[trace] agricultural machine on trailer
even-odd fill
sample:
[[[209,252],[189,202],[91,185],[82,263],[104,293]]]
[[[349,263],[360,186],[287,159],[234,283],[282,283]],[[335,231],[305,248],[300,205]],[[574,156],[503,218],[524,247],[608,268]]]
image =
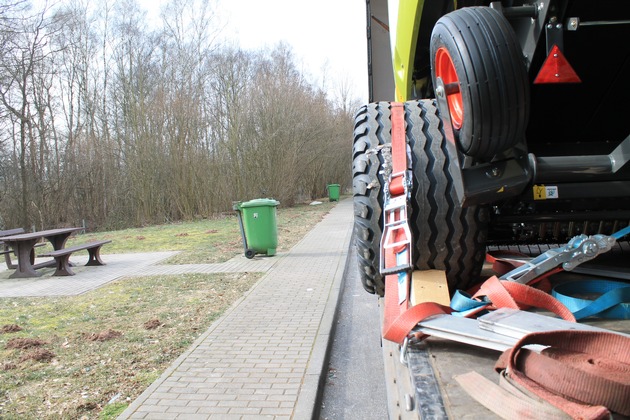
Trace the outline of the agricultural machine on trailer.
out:
[[[630,60],[630,2],[606,0],[473,1],[433,0],[367,0],[370,103],[356,113],[353,150],[353,185],[356,241],[362,282],[367,291],[383,296],[386,275],[405,270],[445,270],[451,294],[478,282],[487,246],[567,243],[575,235],[613,234],[630,224]],[[385,261],[384,250],[407,249],[400,261]]]
[[[588,336],[589,350],[582,354],[591,363],[601,355],[613,358],[627,354],[628,338],[627,283],[606,281],[584,282],[573,268],[616,246],[619,251],[629,251],[628,243],[618,241],[630,234],[630,103],[626,99],[630,84],[630,3],[617,1],[559,0],[519,1],[367,0],[370,103],[356,113],[353,152],[353,183],[357,255],[364,289],[384,297],[382,322],[383,348],[391,418],[411,418],[414,410],[423,418],[502,417],[548,418],[548,407],[575,418],[600,418],[613,412],[630,415],[627,393],[628,378],[602,387],[582,374],[577,364],[564,359],[556,374],[549,374],[553,357],[540,357],[530,364],[521,359],[520,344],[544,344],[537,337],[555,337],[550,354],[560,354]],[[504,266],[492,265],[495,275],[482,282],[480,276],[488,248],[531,248],[534,252],[550,248],[538,257],[497,261]],[[481,373],[495,370],[495,353],[452,351],[461,343],[504,353],[513,364],[502,369],[500,387],[482,379]],[[609,330],[578,333],[573,330],[594,327],[574,321],[593,316],[627,320],[598,325]],[[565,320],[519,310],[528,306],[544,308]],[[571,294],[602,295],[574,306]],[[623,267],[606,275],[628,279],[627,261]],[[605,336],[619,341],[619,347],[598,340]],[[541,278],[566,270],[544,285]],[[529,286],[552,289],[555,297]],[[598,378],[613,376],[596,368]],[[455,291],[477,289],[472,296]],[[593,389],[602,390],[597,399],[591,398]],[[595,283],[611,289],[589,288]],[[531,391],[537,398],[524,397]]]

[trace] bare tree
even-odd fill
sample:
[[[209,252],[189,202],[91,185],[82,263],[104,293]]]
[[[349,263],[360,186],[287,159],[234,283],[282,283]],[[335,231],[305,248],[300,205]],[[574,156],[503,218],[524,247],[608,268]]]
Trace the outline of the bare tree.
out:
[[[17,157],[18,163],[21,200],[19,208],[21,226],[27,226],[29,219],[29,206],[34,194],[34,182],[37,178],[37,165],[41,162],[38,158],[38,139],[34,134],[38,111],[33,109],[35,102],[35,81],[37,77],[47,71],[47,30],[49,23],[45,17],[47,9],[32,15],[27,15],[28,10],[22,2],[13,5],[15,9],[7,8],[2,10],[8,14],[14,13],[11,21],[12,29],[5,32],[2,41],[4,48],[0,63],[0,103],[10,117],[8,122],[16,128],[13,132],[14,153]]]
[[[158,27],[147,27],[146,14],[135,0],[62,0],[51,14],[46,8],[30,13],[26,3],[0,2],[0,120],[6,130],[0,130],[0,223],[46,226],[87,221],[91,227],[122,227],[193,218],[231,209],[231,201],[273,196],[286,205],[324,195],[327,183],[349,184],[351,157],[347,142],[351,135],[353,105],[349,84],[341,84],[334,99],[302,73],[290,48],[282,43],[272,49],[252,52],[216,43],[222,24],[210,0],[172,0],[165,5]]]

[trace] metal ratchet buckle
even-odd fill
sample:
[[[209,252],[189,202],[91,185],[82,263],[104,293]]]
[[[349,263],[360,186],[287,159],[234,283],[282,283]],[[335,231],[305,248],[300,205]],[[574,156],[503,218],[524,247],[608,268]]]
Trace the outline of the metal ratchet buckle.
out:
[[[616,241],[616,237],[600,234],[589,236],[582,234],[572,238],[565,246],[559,248],[551,249],[502,276],[499,280],[507,280],[523,284],[527,284],[551,270],[561,265],[564,270],[570,271],[579,265],[585,262],[593,259],[599,255],[608,251],[613,247]]]
[[[407,177],[405,172],[393,174],[384,189],[386,199],[384,211],[384,227],[380,247],[380,273],[383,275],[390,275],[410,270],[412,268],[411,241],[411,234],[408,221],[407,206],[407,191],[408,193]],[[390,198],[389,187],[392,178],[402,177],[402,182],[405,189],[403,194]],[[396,257],[396,265],[392,267],[386,267],[385,256],[387,252],[393,252]],[[404,235],[397,235],[401,230]]]

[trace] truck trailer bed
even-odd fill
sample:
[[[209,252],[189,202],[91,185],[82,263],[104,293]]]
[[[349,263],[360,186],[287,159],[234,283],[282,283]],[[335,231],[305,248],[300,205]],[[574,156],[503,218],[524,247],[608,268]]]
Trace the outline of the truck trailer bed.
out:
[[[384,340],[383,345],[389,405],[390,419],[499,419],[501,418],[470,396],[455,378],[472,371],[477,373],[495,384],[499,384],[499,375],[494,369],[495,364],[501,354],[500,350],[487,348],[437,336],[430,336],[421,342],[409,345],[406,360],[406,365],[401,362],[399,345]],[[615,277],[608,277],[562,272],[551,277],[554,285],[569,281],[582,281],[596,278],[604,280],[625,281],[617,277],[627,276],[627,266],[623,260],[623,255],[616,258],[607,258],[605,269],[615,272]],[[591,318],[579,323],[581,324],[630,335],[630,320]],[[586,272],[590,266],[599,271],[605,266],[594,263],[584,267]],[[553,315],[543,311],[531,310],[530,312],[547,316]],[[484,274],[492,275],[489,267],[484,267]],[[623,419],[623,416],[615,415],[614,419]],[[505,321],[508,326],[511,321]],[[518,330],[519,325],[513,325]],[[509,337],[505,342],[511,342]]]

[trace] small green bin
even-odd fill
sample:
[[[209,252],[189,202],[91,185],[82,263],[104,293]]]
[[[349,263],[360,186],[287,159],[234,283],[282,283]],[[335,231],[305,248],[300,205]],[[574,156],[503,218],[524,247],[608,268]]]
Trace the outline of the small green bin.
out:
[[[265,254],[269,256],[275,255],[278,242],[277,224],[276,217],[276,208],[280,203],[272,199],[256,199],[237,204],[233,207],[239,212],[239,220],[243,237],[246,258],[252,258],[257,254]]]
[[[327,187],[329,197],[329,201],[339,201],[340,191],[340,185],[338,184],[328,184]]]

